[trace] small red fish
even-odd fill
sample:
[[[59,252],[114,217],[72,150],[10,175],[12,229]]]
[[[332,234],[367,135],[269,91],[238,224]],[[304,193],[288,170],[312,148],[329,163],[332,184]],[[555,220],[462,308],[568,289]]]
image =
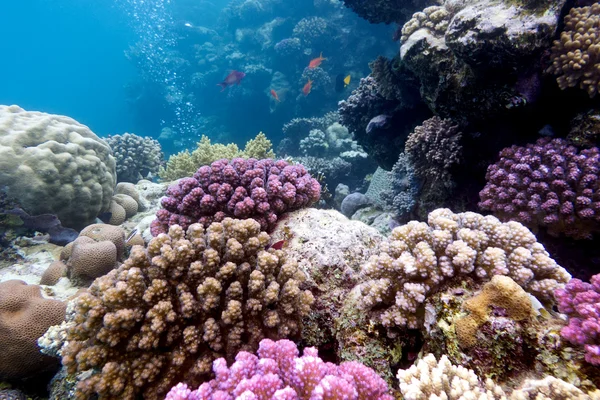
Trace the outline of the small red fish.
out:
[[[319,57],[312,59],[309,63],[308,69],[313,69],[319,67],[323,60],[327,60],[327,58],[322,57],[322,52],[321,52]]]
[[[270,93],[274,99],[278,102],[280,102],[280,100],[277,93],[273,88],[272,90],[271,88]]]
[[[231,86],[235,84],[240,85],[241,80],[245,77],[246,73],[234,70],[229,74],[228,74],[224,81],[216,85],[223,87],[221,91],[223,91],[229,86]]]
[[[281,240],[271,245],[270,248],[272,248],[276,250],[281,250],[284,246],[286,244],[286,240]]]
[[[302,91],[305,97],[306,96],[311,92],[312,86],[313,81],[309,78],[307,83],[304,86],[302,90]]]

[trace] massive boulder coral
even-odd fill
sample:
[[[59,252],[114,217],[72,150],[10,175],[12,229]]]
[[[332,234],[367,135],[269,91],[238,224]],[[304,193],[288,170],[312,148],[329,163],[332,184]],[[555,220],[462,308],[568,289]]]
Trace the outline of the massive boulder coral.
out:
[[[158,173],[160,167],[164,161],[164,158],[161,147],[158,141],[149,137],[143,137],[130,133],[126,133],[122,135],[107,136],[106,140],[113,152],[116,162],[117,180],[120,182],[129,182],[136,183],[140,180],[146,178],[150,179]]]
[[[590,6],[572,8],[564,20],[564,27],[559,40],[554,41],[552,49],[552,64],[546,71],[558,76],[557,81],[560,88],[565,89],[577,86],[587,92],[590,97],[594,97],[600,89],[600,37],[598,33],[600,26],[600,4],[596,3]]]
[[[235,220],[227,218],[220,223],[214,223],[205,230],[199,223],[189,226],[186,233],[179,225],[171,226],[168,234],[162,234],[152,240],[146,248],[134,246],[128,259],[121,267],[96,280],[87,292],[75,299],[66,324],[66,343],[61,351],[63,363],[71,374],[89,371],[79,377],[75,398],[86,399],[96,393],[101,398],[135,399],[140,395],[147,399],[159,399],[181,379],[196,387],[209,375],[212,361],[224,355],[230,362],[239,350],[255,351],[262,338],[294,337],[300,333],[301,318],[308,312],[313,301],[312,293],[299,289],[305,278],[294,260],[288,259],[282,250],[265,250],[269,237],[255,220]]]
[[[0,379],[18,379],[30,377],[49,368],[56,367],[56,360],[40,353],[37,344],[37,339],[51,326],[61,323],[65,317],[65,304],[60,301],[43,298],[39,286],[35,285],[28,285],[24,282],[19,280],[8,280],[0,284],[0,351],[2,355],[0,359]]]
[[[549,233],[553,235],[563,234],[579,239],[589,237],[600,228],[600,180],[598,176],[600,169],[600,150],[596,147],[579,151],[562,139],[541,138],[534,144],[529,144],[524,147],[514,146],[501,150],[499,162],[488,167],[486,175],[487,184],[480,193],[479,208],[491,211],[502,220],[515,220],[532,227],[542,226],[547,228]]]
[[[167,231],[170,225],[179,224],[185,229],[192,224],[198,222],[206,226],[215,221],[220,221],[227,216],[239,218],[255,218],[264,230],[272,228],[282,213],[311,205],[319,199],[321,188],[319,183],[311,177],[302,165],[289,165],[286,161],[266,159],[261,160],[236,158],[231,161],[224,159],[213,162],[210,166],[206,165],[199,168],[192,178],[184,178],[167,190],[168,197],[161,201],[163,208],[157,212],[157,219],[152,222],[151,230],[154,236]]]
[[[471,212],[456,214],[447,209],[436,209],[429,214],[428,223],[412,221],[393,230],[388,242],[382,244],[379,255],[372,257],[362,268],[363,281],[361,285],[362,303],[365,309],[370,310],[383,325],[389,328],[418,328],[422,326],[422,308],[426,299],[450,280],[471,277],[481,280],[489,280],[495,275],[506,275],[513,279],[528,292],[547,302],[552,301],[554,291],[569,280],[570,275],[552,259],[530,231],[518,222],[503,223],[493,216],[484,216]]]
[[[220,398],[229,399],[234,397],[238,399],[275,400],[295,399],[299,400],[320,399],[338,400],[355,399],[392,400],[388,384],[371,369],[357,362],[344,362],[339,365],[322,361],[314,347],[305,348],[302,357],[294,343],[288,340],[273,341],[264,338],[259,345],[258,356],[247,352],[241,352],[236,356],[236,360],[229,368],[225,359],[217,359],[213,365],[215,379],[204,383],[196,390],[191,391],[186,384],[180,383],[167,394],[166,400],[207,400]]]
[[[115,161],[110,152],[110,147],[87,127],[68,117],[37,112],[26,111],[16,106],[0,106],[0,185],[8,186],[8,195],[18,199],[20,204],[30,215],[53,214],[59,218],[63,226],[79,229],[93,222],[97,215],[108,210],[116,181]]]

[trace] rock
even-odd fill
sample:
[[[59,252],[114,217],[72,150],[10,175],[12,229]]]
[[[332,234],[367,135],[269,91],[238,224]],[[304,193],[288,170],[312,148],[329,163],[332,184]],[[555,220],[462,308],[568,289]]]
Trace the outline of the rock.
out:
[[[350,217],[358,210],[365,207],[369,206],[371,203],[369,199],[365,195],[361,193],[356,192],[352,193],[345,197],[341,204],[341,211],[345,216]]]

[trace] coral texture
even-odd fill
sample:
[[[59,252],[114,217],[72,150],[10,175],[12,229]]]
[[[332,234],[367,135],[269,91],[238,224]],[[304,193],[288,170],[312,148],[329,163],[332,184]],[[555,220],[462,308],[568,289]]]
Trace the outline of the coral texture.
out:
[[[158,141],[149,137],[142,137],[134,134],[126,133],[122,135],[107,136],[106,141],[111,148],[116,161],[117,180],[120,182],[130,182],[135,183],[142,179],[155,176],[163,162],[164,156],[160,145]]]
[[[263,400],[319,399],[338,400],[355,399],[392,400],[387,384],[371,369],[357,362],[343,362],[339,366],[322,360],[318,357],[317,350],[311,347],[304,349],[304,354],[300,357],[296,345],[288,340],[273,341],[269,339],[263,339],[260,343],[257,356],[247,352],[241,352],[236,356],[236,360],[229,368],[225,359],[218,359],[213,363],[214,379],[201,385],[197,390],[190,391],[185,384],[176,385],[167,395],[166,400],[248,399]]]
[[[170,225],[179,224],[185,229],[190,225],[198,222],[206,226],[215,221],[219,221],[228,216],[239,218],[252,218],[258,221],[264,231],[273,227],[279,215],[285,212],[308,206],[319,200],[321,188],[319,183],[309,175],[305,168],[300,164],[290,165],[284,160],[275,161],[270,159],[261,160],[236,158],[230,161],[225,159],[216,161],[209,166],[204,166],[198,169],[193,178],[184,178],[167,190],[168,197],[161,201],[163,208],[157,212],[157,219],[152,222],[151,230],[154,236],[167,231]]]
[[[393,230],[389,240],[381,246],[379,255],[373,257],[362,267],[363,282],[361,286],[364,307],[373,311],[384,326],[418,328],[422,325],[420,309],[428,296],[437,291],[442,284],[452,279],[467,275],[478,279],[489,280],[495,275],[505,275],[510,277],[527,291],[543,301],[552,301],[554,291],[569,280],[570,275],[552,259],[530,231],[518,222],[503,223],[493,216],[484,216],[471,212],[456,214],[447,209],[436,209],[429,214],[428,223],[412,221]]]
[[[225,145],[217,143],[212,145],[210,140],[207,136],[203,135],[197,145],[197,148],[193,152],[184,151],[171,156],[168,160],[165,168],[160,168],[159,175],[162,181],[171,181],[185,177],[192,176],[198,168],[205,165],[209,165],[215,161],[222,159],[245,158],[255,158],[259,159],[268,158],[275,158],[275,154],[272,150],[272,144],[262,132],[257,135],[255,139],[249,140],[246,144],[244,150],[240,150],[236,144],[232,143]]]
[[[146,248],[134,246],[129,257],[121,267],[94,281],[88,292],[75,299],[74,313],[68,317],[67,343],[62,350],[62,361],[70,373],[92,370],[92,374],[82,378],[77,387],[77,398],[84,400],[96,392],[100,398],[134,399],[141,395],[147,399],[159,399],[180,379],[197,386],[209,374],[212,360],[225,355],[230,361],[239,350],[254,351],[263,337],[282,338],[299,334],[301,317],[308,312],[313,301],[312,293],[298,288],[306,276],[298,270],[296,261],[287,259],[281,250],[265,250],[269,237],[255,220],[235,220],[227,218],[220,223],[214,223],[205,230],[200,224],[190,225],[186,232],[178,225],[171,226],[168,234],[162,234],[152,240]]]
[[[403,220],[410,216],[417,203],[419,194],[421,187],[421,183],[417,176],[413,163],[405,153],[401,153],[397,161],[389,173],[389,187],[382,190],[379,195],[380,201],[383,205],[379,204],[382,208],[391,210],[397,218]],[[371,190],[371,184],[368,189]],[[374,180],[370,183],[373,184]]]
[[[8,195],[19,200],[19,204],[31,215],[54,214],[59,218],[63,226],[79,229],[93,222],[97,215],[108,210],[116,179],[115,161],[110,152],[110,147],[87,127],[68,117],[37,112],[28,112],[16,106],[0,106],[0,185],[8,186]]]
[[[552,50],[552,64],[546,71],[558,75],[557,81],[560,88],[564,89],[577,86],[587,92],[590,97],[594,97],[600,89],[600,36],[597,32],[600,28],[600,4],[596,3],[590,6],[572,8],[564,20],[564,28],[559,40],[555,40]]]
[[[39,285],[28,285],[24,282],[19,280],[9,280],[0,283],[0,352],[2,356],[0,360],[0,379],[19,379],[32,376],[56,364],[55,360],[50,357],[41,354],[37,345],[37,340],[52,325],[60,324],[65,318],[65,305],[61,301],[42,298]]]
[[[584,346],[586,361],[594,365],[600,365],[600,274],[592,276],[591,283],[585,283],[578,279],[573,279],[567,283],[563,289],[558,289],[555,294],[558,304],[559,311],[569,316],[569,323],[561,331],[561,335],[573,344]]]
[[[514,146],[503,149],[500,153],[500,161],[488,167],[486,176],[487,184],[480,193],[479,208],[491,211],[503,220],[512,219],[532,227],[541,226],[546,227],[550,234],[557,235],[562,233],[575,238],[590,238],[592,233],[598,230],[600,226],[600,152],[598,148],[585,149],[580,152],[563,139],[541,138],[534,144],[529,144],[524,147]]]
[[[491,379],[487,379],[485,383],[481,381],[474,371],[460,366],[453,365],[444,354],[438,362],[433,354],[429,354],[405,371],[400,369],[397,375],[400,385],[400,389],[406,400],[442,399],[455,400],[468,399],[491,400],[506,400],[505,394],[501,387],[495,384]]]
[[[415,170],[416,175],[428,184],[428,186],[440,186],[451,187],[453,183],[450,169],[460,161],[462,147],[460,143],[462,135],[458,130],[458,126],[448,119],[442,119],[436,116],[425,121],[412,132],[408,137],[405,146],[405,152],[410,158]]]

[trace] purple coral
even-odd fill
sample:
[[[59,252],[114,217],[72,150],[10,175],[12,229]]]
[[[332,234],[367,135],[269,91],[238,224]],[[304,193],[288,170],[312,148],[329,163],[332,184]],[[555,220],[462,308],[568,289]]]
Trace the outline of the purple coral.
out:
[[[561,329],[561,335],[571,343],[584,346],[586,361],[594,365],[600,365],[600,273],[591,277],[591,283],[587,283],[577,279],[572,279],[566,284],[565,288],[556,290],[555,294],[558,304],[559,312],[569,315],[569,324]]]
[[[524,147],[513,146],[502,150],[500,154],[501,158],[496,164],[489,166],[486,176],[487,184],[480,193],[481,201],[478,206],[485,210],[489,210],[502,219],[515,220],[529,226],[541,225],[547,228],[550,234],[557,235],[562,233],[575,238],[591,238],[592,233],[600,228],[600,181],[598,177],[600,170],[600,153],[598,148],[585,149],[580,152],[564,140],[558,139],[541,138],[534,144],[529,144]]]
[[[170,225],[179,224],[185,231],[192,223],[201,223],[205,226],[221,221],[228,216],[240,219],[253,218],[260,223],[263,230],[272,228],[282,213],[308,206],[319,200],[321,188],[317,180],[313,179],[302,164],[291,165],[283,160],[276,161],[269,159],[260,160],[235,158],[231,160],[223,159],[201,167],[191,178],[184,178],[167,190],[167,197],[161,201],[163,208],[157,212],[157,219],[152,222],[151,231],[153,236],[167,232]]]
[[[186,385],[181,383],[171,389],[165,400],[195,400],[232,399],[278,400],[311,399],[334,400],[338,399],[375,400],[392,400],[387,383],[371,369],[357,362],[344,362],[338,366],[319,359],[316,348],[305,348],[303,356],[299,357],[299,352],[295,344],[288,340],[273,341],[269,339],[263,339],[259,344],[258,356],[244,351],[238,353],[232,367],[228,367],[224,358],[215,360],[213,364],[215,379],[202,384],[198,389],[191,391]]]

